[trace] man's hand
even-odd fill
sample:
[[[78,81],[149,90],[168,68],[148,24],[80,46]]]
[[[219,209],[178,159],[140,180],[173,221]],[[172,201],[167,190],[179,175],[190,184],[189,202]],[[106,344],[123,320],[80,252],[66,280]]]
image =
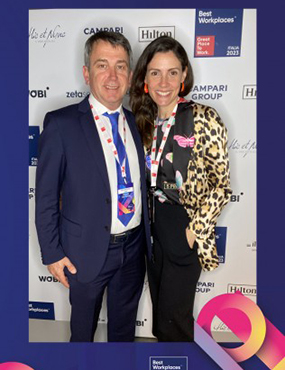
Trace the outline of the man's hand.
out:
[[[186,231],[186,237],[190,248],[193,249],[194,241],[195,243],[196,237],[195,235],[187,226]]]
[[[64,258],[52,264],[48,265],[48,269],[51,274],[58,280],[67,288],[69,288],[69,285],[68,280],[64,273],[64,267],[66,266],[68,269],[70,273],[75,274],[77,271],[75,267],[67,257],[64,257]]]

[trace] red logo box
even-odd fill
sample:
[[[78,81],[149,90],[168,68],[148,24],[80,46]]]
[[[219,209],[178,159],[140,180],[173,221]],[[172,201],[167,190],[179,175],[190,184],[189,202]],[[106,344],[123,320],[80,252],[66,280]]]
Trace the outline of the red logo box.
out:
[[[210,56],[214,56],[215,42],[215,36],[196,36],[195,55],[196,56],[206,56],[204,57]]]

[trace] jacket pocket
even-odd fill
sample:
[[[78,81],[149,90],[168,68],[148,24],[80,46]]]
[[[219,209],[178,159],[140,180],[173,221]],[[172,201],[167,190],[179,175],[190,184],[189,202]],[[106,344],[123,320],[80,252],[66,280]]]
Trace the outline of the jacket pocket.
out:
[[[80,237],[82,233],[82,230],[81,225],[74,222],[68,219],[63,216],[62,217],[61,222],[62,226],[62,229],[66,232],[74,236]]]

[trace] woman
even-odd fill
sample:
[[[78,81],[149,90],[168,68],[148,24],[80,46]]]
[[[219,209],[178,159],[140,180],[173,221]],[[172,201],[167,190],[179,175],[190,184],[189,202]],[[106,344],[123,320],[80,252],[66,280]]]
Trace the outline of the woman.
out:
[[[206,271],[214,270],[218,265],[214,228],[218,217],[222,209],[229,200],[231,192],[230,187],[226,129],[216,111],[212,108],[183,99],[193,87],[193,73],[185,49],[172,37],[161,36],[148,45],[139,59],[134,74],[131,89],[131,105],[146,151],[146,163],[152,203],[153,258],[148,267],[150,288],[153,305],[153,334],[161,341],[193,341],[193,308],[196,286],[202,269]]]

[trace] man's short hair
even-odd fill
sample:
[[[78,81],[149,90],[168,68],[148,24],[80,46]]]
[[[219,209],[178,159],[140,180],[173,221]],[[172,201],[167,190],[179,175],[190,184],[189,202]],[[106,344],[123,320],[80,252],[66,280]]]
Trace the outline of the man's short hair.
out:
[[[129,42],[123,34],[116,32],[104,31],[100,31],[88,38],[85,44],[84,57],[84,63],[87,68],[90,69],[90,57],[94,43],[95,43],[101,40],[109,43],[115,47],[118,46],[122,46],[127,53],[129,58],[129,66],[131,69],[132,59],[132,50]]]

